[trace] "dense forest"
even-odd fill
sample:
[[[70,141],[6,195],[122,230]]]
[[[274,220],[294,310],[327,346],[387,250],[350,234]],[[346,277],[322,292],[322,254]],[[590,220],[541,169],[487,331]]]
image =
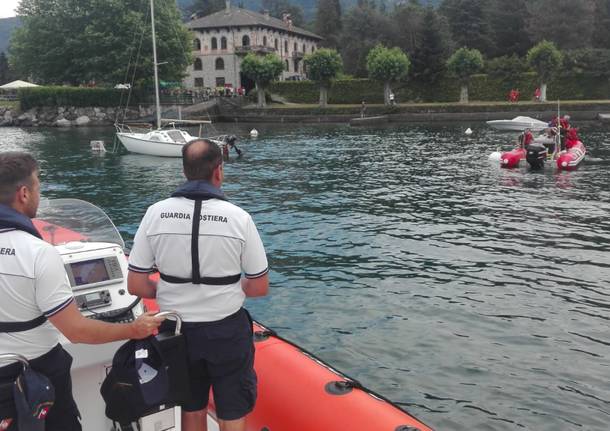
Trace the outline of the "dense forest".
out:
[[[563,73],[575,73],[606,77],[610,74],[610,0],[400,0],[396,2],[389,0],[232,0],[233,5],[268,11],[279,18],[286,12],[290,13],[295,24],[315,32],[324,38],[322,44],[339,52],[343,60],[343,74],[349,77],[368,77],[366,58],[370,50],[378,44],[398,48],[410,57],[409,79],[430,83],[446,73],[447,59],[461,47],[479,50],[484,60],[486,72],[497,77],[511,77],[528,70],[525,56],[532,47],[544,40],[551,42],[563,52],[561,69]],[[95,71],[86,56],[65,55],[80,63],[71,75],[93,79],[99,75],[100,69],[109,69],[116,61],[104,57],[104,52],[112,52],[117,45],[124,53],[132,39],[113,44],[120,27],[114,19],[115,30],[112,37],[105,38],[103,25],[90,41],[97,51]],[[27,36],[23,33],[20,38],[13,37],[13,53],[31,53],[32,66],[16,70],[21,74],[50,70],[47,66],[41,68],[38,60],[46,54],[41,47],[53,42],[41,36],[35,44],[28,42],[38,27],[57,21],[55,15],[42,14],[28,18],[32,24]],[[183,20],[212,13],[225,7],[225,0],[177,0]],[[104,12],[107,7],[94,2],[99,12],[87,12],[88,19],[99,14],[101,22],[113,16],[129,17],[125,11],[139,8],[145,11],[146,0],[130,0],[121,4],[120,14]],[[62,6],[66,1],[46,0],[24,0],[22,5],[37,4],[42,11],[57,7],[59,16],[68,15],[78,12]],[[67,33],[61,37],[69,38],[78,34],[78,27],[66,32],[59,20],[51,34]],[[57,76],[40,80],[72,82],[59,62]],[[15,27],[19,19],[0,20],[0,31]],[[170,52],[185,51],[174,64],[183,64],[188,54],[185,46]],[[176,3],[164,0],[159,2],[161,9],[175,9]],[[25,55],[13,55],[12,63],[24,65]],[[118,65],[103,76],[118,75]],[[167,28],[168,43],[174,39],[172,30]],[[108,44],[108,49],[98,50],[101,40]],[[172,79],[178,79],[179,71],[170,73]],[[314,5],[311,14],[304,10],[308,5]],[[0,63],[0,68],[7,68],[4,57]],[[65,51],[70,44],[63,44],[60,51]],[[8,38],[3,36],[0,40],[6,44]],[[37,49],[27,50],[28,43]],[[84,44],[81,34],[78,45]],[[127,24],[124,29],[134,29]]]
[[[367,77],[366,58],[369,51],[378,44],[397,47],[408,54],[412,63],[410,75],[414,79],[432,80],[444,72],[446,61],[457,48],[464,47],[479,50],[486,61],[486,71],[509,74],[523,72],[526,67],[524,57],[528,50],[542,40],[553,42],[564,54],[564,70],[602,75],[610,74],[610,0],[404,0],[396,2],[385,0],[317,0],[314,13],[310,16],[305,10],[310,0],[260,0],[260,5],[253,4],[249,7],[255,10],[268,10],[274,15],[280,17],[282,12],[290,12],[294,22],[324,37],[323,45],[338,50],[343,59],[345,74],[356,77]],[[188,13],[209,14],[224,7],[224,0],[182,0],[182,5]]]

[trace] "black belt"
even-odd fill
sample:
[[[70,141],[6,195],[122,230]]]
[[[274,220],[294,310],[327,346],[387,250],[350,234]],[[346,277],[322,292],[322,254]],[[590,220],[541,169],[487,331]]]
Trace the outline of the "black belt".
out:
[[[241,274],[237,274],[229,276],[221,277],[199,277],[199,281],[200,282],[196,283],[193,278],[182,278],[160,273],[160,278],[165,281],[171,283],[176,283],[180,284],[187,283],[201,284],[212,285],[225,285],[232,284],[238,282],[241,278]]]
[[[38,327],[45,323],[48,319],[42,315],[38,317],[29,321],[23,322],[0,322],[0,333],[7,333],[22,332],[30,330]]]

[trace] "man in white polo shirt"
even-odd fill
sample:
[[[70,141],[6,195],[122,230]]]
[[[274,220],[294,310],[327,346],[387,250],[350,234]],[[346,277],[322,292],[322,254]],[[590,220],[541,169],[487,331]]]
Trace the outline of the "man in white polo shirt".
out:
[[[152,334],[161,321],[148,313],[131,323],[123,324],[114,324],[88,319],[82,316],[75,303],[70,285],[60,256],[53,246],[43,241],[31,220],[36,215],[40,197],[40,183],[38,177],[38,164],[29,154],[18,152],[6,152],[0,155],[0,354],[19,354],[28,359],[32,368],[48,377],[55,388],[55,402],[45,419],[47,431],[72,431],[81,429],[78,410],[72,396],[70,373],[72,358],[59,344],[59,330],[73,343],[98,344],[132,338],[144,338]],[[17,422],[13,414],[10,387],[21,370],[19,363],[1,363],[0,368],[0,386],[5,389],[0,395],[0,430],[17,430]]]
[[[228,202],[220,189],[223,179],[223,166],[221,150],[216,144],[201,138],[183,146],[183,168],[187,181],[168,198],[149,207],[136,234],[129,262],[128,286],[130,293],[147,298],[156,298],[161,310],[175,310],[182,316],[189,357],[189,369],[193,390],[193,398],[183,406],[182,428],[186,431],[205,431],[209,388],[213,391],[221,431],[237,431],[245,429],[245,417],[254,407],[256,396],[256,375],[253,368],[254,350],[251,318],[242,306],[246,297],[265,296],[268,292],[268,263],[262,242],[251,216],[244,210]],[[156,265],[160,273],[160,281],[155,285],[147,277]]]

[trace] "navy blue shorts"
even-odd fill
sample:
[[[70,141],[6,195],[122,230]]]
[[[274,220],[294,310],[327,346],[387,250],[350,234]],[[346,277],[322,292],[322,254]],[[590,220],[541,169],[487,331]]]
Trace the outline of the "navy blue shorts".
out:
[[[72,357],[59,344],[43,356],[29,361],[31,367],[49,378],[55,389],[55,401],[45,420],[45,431],[81,431],[80,415],[72,394],[72,384],[70,372]],[[22,369],[21,364],[12,364],[0,368],[0,387],[12,387],[12,383],[20,373]],[[14,414],[14,404],[12,400],[12,392],[8,393],[4,391],[0,396],[0,423]],[[17,423],[14,419],[6,431],[17,431]]]
[[[223,420],[233,420],[242,418],[254,409],[257,393],[257,379],[254,367],[254,351],[252,322],[248,312],[243,308],[237,312],[221,320],[213,322],[183,322],[182,331],[185,335],[188,354],[192,396],[190,401],[181,405],[184,411],[191,412],[202,410],[208,406],[210,387],[213,391],[217,417]],[[166,320],[162,326],[162,330],[173,330],[174,323]]]

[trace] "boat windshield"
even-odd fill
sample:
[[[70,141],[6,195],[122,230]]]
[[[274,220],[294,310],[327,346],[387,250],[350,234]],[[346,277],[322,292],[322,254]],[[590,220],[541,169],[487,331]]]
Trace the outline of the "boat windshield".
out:
[[[103,210],[88,202],[76,199],[42,199],[34,223],[45,240],[53,245],[58,245],[73,241],[94,242],[104,242],[116,244],[124,249],[124,242],[118,230]]]

